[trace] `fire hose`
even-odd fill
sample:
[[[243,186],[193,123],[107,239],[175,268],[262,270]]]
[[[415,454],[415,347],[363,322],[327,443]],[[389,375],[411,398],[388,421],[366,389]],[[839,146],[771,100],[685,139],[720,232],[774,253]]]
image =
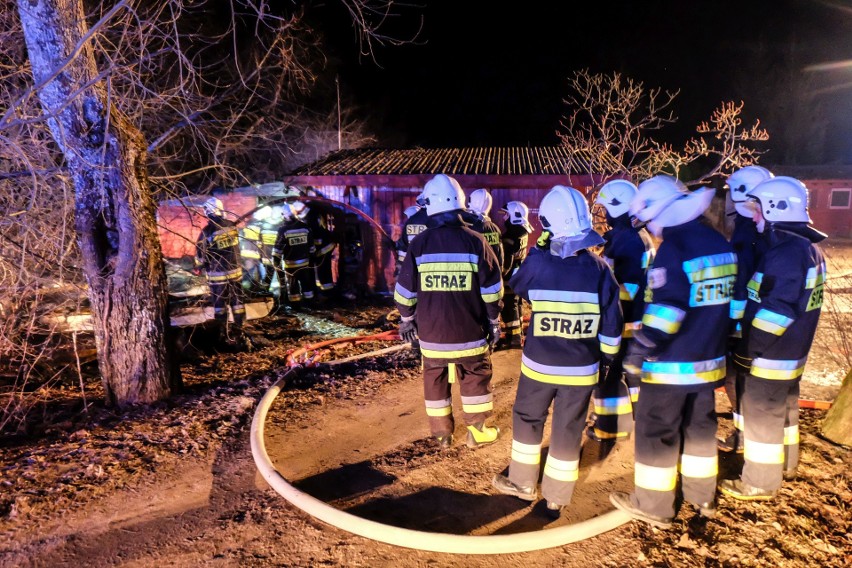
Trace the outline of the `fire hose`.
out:
[[[266,418],[270,407],[285,385],[290,374],[303,367],[318,365],[328,352],[328,348],[336,344],[398,339],[396,329],[375,335],[338,338],[303,347],[292,352],[288,355],[289,369],[263,396],[253,416],[250,434],[252,455],[259,472],[274,490],[292,504],[311,516],[335,527],[369,539],[402,547],[435,552],[463,554],[500,554],[526,552],[561,546],[593,537],[618,527],[630,520],[630,516],[620,510],[612,510],[599,516],[575,524],[537,531],[503,535],[478,536],[428,532],[397,527],[362,518],[338,509],[293,487],[271,462],[265,446],[264,431]],[[323,364],[332,365],[368,357],[372,357],[410,348],[409,342],[335,361],[324,361]]]
[[[266,417],[272,404],[286,384],[289,375],[299,369],[320,364],[333,365],[369,357],[375,357],[410,348],[411,344],[405,343],[337,360],[323,361],[333,345],[399,339],[395,329],[373,335],[338,338],[302,347],[288,354],[288,370],[263,396],[253,416],[250,435],[252,455],[259,472],[274,490],[293,505],[315,518],[342,530],[377,541],[402,547],[434,552],[462,554],[502,554],[526,552],[562,546],[596,536],[614,529],[631,520],[630,516],[617,509],[575,524],[537,531],[503,535],[478,536],[428,532],[397,527],[362,518],[338,509],[293,487],[271,462],[265,446],[264,433]],[[828,409],[831,402],[800,399],[799,403],[802,408]]]

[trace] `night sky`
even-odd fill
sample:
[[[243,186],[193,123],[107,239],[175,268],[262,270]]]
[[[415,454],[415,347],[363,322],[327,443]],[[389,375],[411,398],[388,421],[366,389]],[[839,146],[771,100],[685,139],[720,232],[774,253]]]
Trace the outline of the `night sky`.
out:
[[[683,142],[722,100],[745,101],[746,118],[759,117],[770,132],[768,147],[797,146],[800,162],[852,163],[852,87],[840,86],[852,81],[852,67],[831,71],[805,71],[808,65],[852,59],[852,1],[832,3],[800,0],[679,1],[655,0],[586,3],[538,1],[510,2],[508,8],[497,8],[495,2],[475,0],[451,1],[412,0],[420,5],[424,25],[416,44],[377,48],[375,60],[357,55],[356,37],[343,12],[328,5],[324,23],[331,57],[338,62],[342,95],[381,138],[379,145],[405,147],[548,145],[559,143],[555,133],[566,108],[567,80],[574,70],[587,68],[594,72],[620,72],[649,86],[681,91],[675,106],[679,125],[662,133],[666,141]],[[410,10],[393,29],[401,35],[416,25],[416,10]],[[825,125],[820,131],[795,133],[792,124]],[[774,162],[783,162],[779,149]]]

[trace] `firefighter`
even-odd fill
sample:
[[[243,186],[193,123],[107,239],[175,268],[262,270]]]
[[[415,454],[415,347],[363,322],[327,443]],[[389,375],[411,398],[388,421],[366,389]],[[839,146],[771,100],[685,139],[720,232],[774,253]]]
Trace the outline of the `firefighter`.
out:
[[[490,350],[499,338],[499,315],[503,290],[499,262],[482,235],[468,228],[461,217],[465,204],[465,195],[455,179],[439,173],[426,183],[423,192],[431,226],[411,242],[397,279],[394,298],[401,316],[400,335],[407,342],[419,341],[422,358],[425,403],[430,429],[442,449],[451,448],[455,423],[452,412],[451,383],[459,382],[464,421],[467,426],[467,446],[474,448],[497,441],[499,428],[484,425],[493,408],[491,386],[492,370]]]
[[[522,300],[513,292],[509,283],[510,277],[526,258],[528,250],[528,236],[533,230],[528,220],[529,210],[525,204],[519,201],[510,201],[501,210],[504,220],[504,230],[501,237],[504,254],[503,270],[504,288],[504,303],[501,318],[505,327],[505,336],[500,343],[500,347],[507,348],[522,348],[522,325],[521,321],[522,311]]]
[[[591,227],[588,203],[582,193],[573,188],[557,185],[542,199],[539,211],[540,224],[552,235],[548,252],[535,248],[511,278],[510,283],[514,292],[531,303],[531,315],[521,361],[521,370],[513,412],[513,442],[508,476],[496,474],[491,484],[501,493],[532,501],[536,500],[536,487],[539,476],[543,430],[552,403],[553,407],[550,444],[543,472],[541,489],[549,514],[558,517],[563,507],[569,504],[578,478],[581,443],[589,401],[598,379],[601,359],[609,360],[618,353],[623,325],[618,285],[606,262],[588,249],[603,243],[603,239]]]
[[[748,284],[748,299],[743,320],[743,335],[734,361],[747,370],[740,402],[744,428],[744,464],[741,479],[723,480],[718,486],[724,494],[743,500],[768,500],[774,497],[784,480],[795,477],[799,457],[798,404],[800,380],[815,333],[821,310],[826,274],[826,264],[818,243],[827,237],[809,225],[808,190],[800,180],[779,176],[760,183],[746,194],[753,203],[753,219],[759,232],[767,238],[767,248]]]
[[[272,252],[274,265],[276,269],[279,282],[279,306],[286,287],[287,299],[291,306],[301,306],[311,301],[314,297],[315,276],[311,261],[311,256],[315,250],[312,233],[306,222],[307,208],[303,202],[296,201],[290,207],[294,215],[278,228],[276,242]]]
[[[411,243],[415,237],[427,229],[431,224],[430,219],[425,206],[425,195],[422,193],[417,196],[414,206],[407,208],[404,212],[407,218],[402,227],[400,238],[396,241],[397,257],[398,266],[401,266],[406,256]]]
[[[235,222],[225,218],[222,202],[218,198],[209,197],[202,206],[208,221],[196,242],[196,266],[206,271],[206,276],[212,298],[215,320],[219,325],[220,339],[231,345],[237,344],[242,338],[242,327],[246,314],[241,283],[242,277],[242,270],[240,262],[239,233]],[[229,328],[229,307],[234,326]]]
[[[752,220],[753,210],[752,204],[748,202],[747,193],[760,183],[774,177],[770,171],[760,166],[752,165],[736,170],[727,179],[730,199],[733,206],[734,228],[730,241],[737,256],[738,270],[730,314],[732,326],[729,342],[729,353],[725,386],[726,393],[731,404],[734,427],[734,431],[727,438],[719,440],[718,447],[721,451],[743,453],[742,416],[738,404],[739,395],[742,391],[742,384],[746,370],[734,363],[733,354],[741,337],[741,321],[743,317],[747,298],[747,285],[765,249],[765,241],[760,237],[755,224]]]
[[[263,291],[262,279],[264,274],[261,256],[260,225],[261,221],[268,213],[268,207],[262,207],[255,211],[248,223],[239,232],[239,240],[241,263],[245,280],[241,283],[243,287],[250,295],[260,295]]]
[[[636,186],[627,180],[617,179],[604,184],[598,192],[596,202],[604,207],[609,230],[604,234],[603,258],[612,269],[619,286],[619,295],[625,323],[619,353],[608,367],[602,367],[601,381],[593,395],[594,411],[587,435],[596,441],[623,441],[629,438],[633,430],[633,407],[638,399],[640,382],[635,375],[630,375],[631,383],[627,385],[623,379],[622,361],[635,330],[639,328],[644,311],[644,298],[646,273],[654,254],[654,245],[646,229],[632,227],[628,210],[630,202],[637,190]]]
[[[641,376],[641,393],[636,404],[634,493],[610,493],[610,502],[636,519],[664,528],[668,527],[676,514],[676,489],[679,471],[683,499],[696,506],[700,515],[709,518],[716,513],[715,494],[718,465],[715,435],[717,428],[714,391],[723,381],[725,374],[725,353],[729,322],[729,305],[736,277],[736,258],[731,246],[722,235],[707,225],[700,217],[710,204],[715,192],[705,187],[690,193],[681,182],[670,176],[658,175],[641,183],[629,207],[630,215],[662,241],[647,276],[646,305],[640,329],[636,330],[623,363],[626,373]]]
[[[494,252],[501,267],[503,263],[503,248],[501,238],[501,232],[499,228],[489,217],[493,201],[492,197],[486,189],[478,189],[471,192],[468,203],[468,207],[463,218],[470,223],[472,229],[482,234]]]
[[[334,251],[337,246],[333,232],[329,227],[328,215],[321,214],[317,211],[308,207],[306,211],[306,221],[312,233],[315,251],[312,256],[312,261],[315,271],[315,283],[318,291],[326,297],[331,294],[335,287],[332,264]]]
[[[275,274],[275,266],[273,262],[273,251],[277,238],[278,230],[282,223],[289,219],[291,215],[289,208],[285,203],[281,205],[269,206],[269,213],[261,221],[259,228],[261,261],[263,265],[264,272],[261,287],[262,291],[270,295],[274,295],[272,291],[273,281]],[[283,282],[279,282],[279,295],[283,289]]]

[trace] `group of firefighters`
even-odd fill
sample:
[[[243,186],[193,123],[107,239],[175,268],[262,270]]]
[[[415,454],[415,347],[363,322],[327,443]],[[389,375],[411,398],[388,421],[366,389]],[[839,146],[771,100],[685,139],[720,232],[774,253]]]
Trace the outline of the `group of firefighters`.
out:
[[[798,389],[822,307],[826,265],[817,243],[826,237],[810,225],[807,188],[797,179],[774,175],[761,166],[745,166],[727,177],[728,195],[735,227],[730,242],[703,217],[716,192],[708,187],[691,191],[675,178],[659,174],[636,185],[622,178],[607,182],[597,193],[596,202],[605,208],[608,230],[602,237],[593,229],[587,197],[575,188],[557,185],[544,196],[538,210],[543,235],[529,248],[529,209],[523,202],[511,201],[502,208],[504,231],[489,219],[493,199],[486,189],[472,191],[468,200],[458,181],[441,173],[428,181],[407,215],[397,245],[398,275],[393,297],[400,314],[400,337],[420,347],[426,412],[431,433],[444,450],[453,444],[452,382],[459,384],[467,446],[474,448],[497,441],[500,428],[485,423],[493,408],[491,351],[500,347],[523,348],[512,422],[512,444],[508,475],[496,474],[492,483],[498,492],[535,502],[539,477],[547,509],[555,517],[570,503],[579,472],[582,435],[603,443],[635,439],[634,492],[610,494],[611,503],[635,518],[659,527],[669,527],[682,501],[690,502],[704,518],[716,513],[716,491],[743,500],[772,500],[783,481],[795,477],[798,461]],[[327,223],[300,200],[260,209],[241,237],[236,221],[226,218],[220,199],[210,198],[203,204],[208,221],[199,238],[197,264],[206,270],[217,321],[227,322],[229,307],[237,331],[245,318],[242,284],[243,263],[261,291],[268,291],[274,274],[280,283],[279,305],[285,296],[290,305],[312,301],[316,289],[328,293],[334,287],[330,260],[336,243]],[[718,441],[714,391],[723,384],[732,404],[735,432]],[[741,479],[717,481],[719,450],[745,454]],[[541,471],[543,427],[553,406],[549,449]],[[530,304],[529,326],[522,341],[522,299]]]
[[[493,409],[491,351],[499,345],[521,347],[521,298],[531,305],[513,411],[511,457],[507,475],[495,474],[492,484],[498,492],[530,501],[537,500],[539,476],[548,512],[557,517],[570,502],[578,476],[582,434],[605,443],[635,438],[634,491],[611,493],[610,502],[633,517],[659,527],[669,527],[684,500],[706,518],[716,514],[716,491],[741,500],[772,500],[784,480],[795,476],[798,462],[798,388],[822,306],[826,265],[817,243],[826,237],[810,225],[807,188],[797,179],[774,175],[761,166],[747,166],[732,173],[727,180],[735,229],[730,242],[703,216],[716,192],[708,187],[691,191],[675,178],[661,174],[636,184],[615,179],[601,186],[595,201],[604,207],[609,230],[601,237],[592,227],[588,202],[579,190],[558,184],[545,195],[538,210],[543,235],[526,254],[530,227],[525,204],[513,201],[504,208],[506,230],[501,234],[488,217],[492,198],[485,189],[472,192],[468,201],[456,179],[440,174],[429,180],[408,215],[398,249],[400,263],[394,297],[401,316],[400,337],[420,346],[426,411],[431,433],[442,449],[453,446],[452,383],[458,382],[468,446],[474,448],[497,441],[500,429],[486,423]],[[714,390],[723,385],[732,403],[735,434],[718,440]],[[741,478],[718,481],[718,450],[744,453]],[[553,406],[549,449],[541,471],[543,426]]]
[[[333,253],[338,244],[329,223],[328,216],[313,210],[302,201],[290,199],[280,204],[263,206],[256,211],[244,228],[240,229],[236,221],[226,216],[220,199],[211,196],[202,206],[207,222],[196,243],[196,267],[205,270],[215,317],[225,343],[231,344],[243,342],[242,328],[245,318],[245,291],[254,295],[273,297],[275,311],[287,306],[297,309],[311,304],[317,294],[330,296],[335,288],[332,266]],[[278,283],[278,294],[273,293],[274,278]],[[228,322],[230,309],[232,322]]]

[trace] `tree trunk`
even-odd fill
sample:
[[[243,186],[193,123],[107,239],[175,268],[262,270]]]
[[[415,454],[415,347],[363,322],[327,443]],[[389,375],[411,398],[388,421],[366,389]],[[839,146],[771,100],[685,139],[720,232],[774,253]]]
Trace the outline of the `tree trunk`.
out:
[[[108,401],[120,405],[146,403],[168,397],[179,384],[179,375],[167,336],[169,330],[167,285],[156,225],[155,209],[147,180],[145,144],[141,133],[124,119],[108,100],[103,81],[99,77],[91,42],[84,39],[88,31],[82,0],[17,0],[36,87],[51,133],[63,154],[75,188],[75,219],[89,292],[101,374]]]
[[[840,390],[825,418],[822,425],[822,432],[823,436],[834,443],[846,446],[852,446],[852,370],[850,370],[845,377]]]

